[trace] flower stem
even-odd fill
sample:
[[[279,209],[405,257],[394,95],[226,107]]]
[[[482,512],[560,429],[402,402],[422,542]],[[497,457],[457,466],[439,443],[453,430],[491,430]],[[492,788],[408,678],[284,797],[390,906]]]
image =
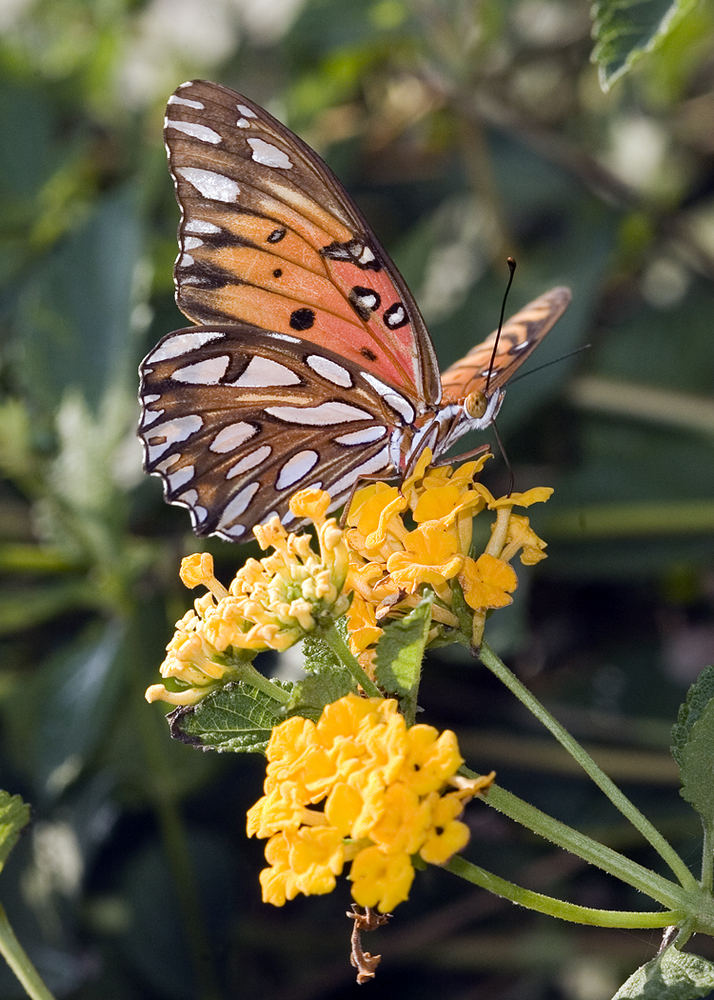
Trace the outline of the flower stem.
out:
[[[481,647],[478,655],[484,665],[495,674],[522,703],[549,731],[562,746],[577,762],[613,804],[629,821],[661,856],[685,888],[693,890],[699,885],[683,861],[665,838],[600,768],[585,750],[570,734],[544,707],[538,700],[513,674],[484,642]]]
[[[653,928],[670,926],[679,922],[683,915],[681,911],[671,910],[658,912],[605,910],[581,906],[527,889],[504,879],[473,864],[457,855],[444,866],[450,872],[501,897],[532,910],[565,920],[583,924],[605,927],[630,928]]]
[[[367,695],[382,697],[382,692],[366,673],[352,653],[346,641],[333,622],[322,631],[322,637],[340,662],[350,673],[356,682],[364,691]]]
[[[232,679],[244,682],[258,689],[268,697],[284,706],[290,699],[290,693],[272,682],[264,676],[249,662],[245,662],[234,668],[234,672],[231,676]]]
[[[5,910],[0,903],[0,952],[3,956],[28,995],[33,1000],[53,1000],[53,996],[47,988],[16,937],[7,917]]]
[[[691,894],[680,886],[543,812],[500,786],[493,784],[481,801],[526,827],[538,835],[650,896],[663,905],[675,909],[689,909],[692,904],[687,902]],[[475,773],[465,768],[461,771],[471,777],[478,777]],[[699,900],[702,891],[696,885],[696,895]],[[714,913],[709,915],[710,919],[714,918]]]

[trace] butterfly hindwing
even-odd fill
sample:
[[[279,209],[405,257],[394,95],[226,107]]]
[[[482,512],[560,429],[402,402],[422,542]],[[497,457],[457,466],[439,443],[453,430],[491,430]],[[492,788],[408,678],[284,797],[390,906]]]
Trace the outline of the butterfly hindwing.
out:
[[[146,470],[163,478],[166,500],[189,507],[195,532],[236,540],[274,512],[289,522],[288,499],[300,489],[318,484],[330,492],[335,507],[348,495],[357,477],[383,473],[391,468],[390,439],[393,429],[414,419],[414,402],[343,357],[295,337],[238,323],[227,326],[196,326],[169,333],[145,359],[140,369],[143,410],[139,432],[144,444]]]
[[[440,386],[437,363],[424,322],[404,280],[339,182],[316,153],[260,106],[218,84],[196,81],[182,85],[168,101],[165,138],[182,217],[179,233],[180,250],[175,269],[178,306],[192,321],[203,324],[240,322],[298,336],[337,353],[412,396],[422,409],[439,402]]]
[[[458,401],[473,392],[485,391],[487,381],[489,393],[503,387],[538,345],[567,308],[571,297],[570,289],[557,286],[535,299],[509,319],[501,329],[496,352],[494,357],[494,346],[498,331],[494,332],[481,343],[472,348],[463,358],[452,365],[442,374],[443,403]]]

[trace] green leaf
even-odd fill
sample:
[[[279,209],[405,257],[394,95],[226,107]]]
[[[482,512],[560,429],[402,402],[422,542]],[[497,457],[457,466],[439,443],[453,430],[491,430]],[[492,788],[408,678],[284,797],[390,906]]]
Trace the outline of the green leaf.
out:
[[[699,956],[678,951],[675,947],[671,946],[654,959],[639,968],[622,986],[612,1000],[692,1000],[708,996],[714,987],[714,965]]]
[[[596,43],[591,58],[599,67],[599,76],[602,89],[607,91],[619,77],[625,74],[642,55],[658,46],[675,25],[695,7],[697,0],[596,0],[593,6],[593,37]]]
[[[690,803],[709,825],[714,824],[714,697],[708,703],[697,720],[691,727],[688,741],[681,754],[680,773],[682,785],[680,793],[685,800]]]
[[[416,708],[416,700],[425,648],[431,623],[433,593],[427,593],[418,605],[404,618],[391,621],[386,625],[377,645],[375,676],[377,683],[388,693],[397,695],[407,719],[413,720]]]
[[[304,638],[302,646],[305,668],[311,675],[294,685],[291,698],[286,710],[288,715],[296,714],[315,720],[319,717],[324,706],[355,690],[355,681],[326,641],[317,633],[311,633]],[[335,622],[336,629],[346,638],[346,616]]]
[[[292,696],[287,706],[287,716],[298,715],[317,721],[324,707],[355,690],[355,683],[348,671],[341,668],[339,672],[332,672],[309,676],[300,682],[296,683],[292,691]]]
[[[683,755],[690,738],[692,728],[698,720],[714,695],[714,665],[709,665],[702,670],[694,684],[689,689],[685,700],[680,707],[678,712],[677,721],[672,729],[672,738],[671,753],[681,768],[683,761]]]
[[[195,706],[180,707],[167,715],[172,737],[203,750],[244,753],[253,752],[264,752],[274,726],[285,720],[286,714],[282,705],[252,685],[237,681],[226,685],[214,693],[207,696]],[[272,681],[289,691],[291,684]]]
[[[10,852],[14,846],[23,827],[30,821],[30,807],[17,795],[10,795],[6,790],[0,790],[0,871],[1,871]]]
[[[313,632],[306,635],[302,643],[302,647],[305,669],[314,674],[326,673],[343,670],[342,665],[329,645],[318,632]],[[335,626],[346,639],[346,616],[335,621]]]

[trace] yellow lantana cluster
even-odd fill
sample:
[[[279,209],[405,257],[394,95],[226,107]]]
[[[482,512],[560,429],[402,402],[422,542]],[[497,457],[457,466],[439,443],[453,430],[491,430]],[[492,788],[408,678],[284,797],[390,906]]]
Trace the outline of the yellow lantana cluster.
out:
[[[212,557],[207,553],[198,553],[183,559],[180,574],[186,587],[205,586],[207,591],[177,624],[159,672],[167,682],[150,686],[145,695],[147,701],[161,700],[177,705],[191,705],[229,679],[244,658],[238,650],[285,650],[315,628],[319,621],[339,618],[347,609],[348,599],[343,592],[348,568],[348,555],[342,532],[335,519],[325,517],[331,499],[322,490],[308,489],[298,493],[290,500],[290,508],[295,517],[312,519],[317,532],[320,554],[312,549],[310,535],[288,534],[277,517],[252,529],[262,549],[273,548],[273,553],[259,560],[249,558],[227,589],[214,577]]]
[[[519,552],[522,564],[531,565],[545,557],[545,544],[531,529],[527,517],[512,514],[513,506],[525,507],[549,499],[551,488],[537,488],[496,499],[484,485],[474,479],[491,455],[486,454],[455,469],[446,466],[429,468],[431,453],[426,449],[412,474],[399,488],[378,481],[356,492],[348,513],[346,539],[351,554],[347,587],[355,593],[348,614],[351,647],[367,670],[370,666],[374,646],[382,632],[379,622],[389,615],[402,614],[418,603],[420,590],[425,584],[435,592],[433,611],[434,634],[461,624],[454,610],[457,583],[472,613],[472,645],[480,646],[487,610],[509,605],[518,580],[510,562]],[[489,541],[480,555],[473,552],[473,519],[484,510],[494,512]]]
[[[269,839],[264,852],[269,866],[260,873],[263,900],[279,906],[299,894],[324,894],[332,890],[346,863],[351,862],[352,895],[357,904],[387,912],[407,898],[414,875],[412,855],[430,863],[443,864],[469,841],[469,830],[458,818],[468,800],[491,785],[494,775],[469,780],[455,774],[463,762],[454,733],[419,724],[408,729],[394,699],[364,698],[351,694],[325,707],[317,723],[295,715],[274,728],[267,749],[268,766],[263,795],[248,812],[247,835]]]

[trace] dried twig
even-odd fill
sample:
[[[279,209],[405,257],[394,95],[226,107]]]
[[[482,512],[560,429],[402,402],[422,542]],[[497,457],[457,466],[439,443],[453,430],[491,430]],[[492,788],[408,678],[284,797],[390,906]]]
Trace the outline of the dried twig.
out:
[[[366,907],[363,912],[358,906],[353,904],[350,911],[347,911],[346,916],[354,921],[351,936],[351,952],[350,959],[352,966],[358,970],[356,980],[359,986],[375,978],[377,967],[381,960],[381,955],[373,955],[363,950],[361,938],[362,931],[370,931],[386,924],[391,918],[391,914],[381,914],[370,907]]]

